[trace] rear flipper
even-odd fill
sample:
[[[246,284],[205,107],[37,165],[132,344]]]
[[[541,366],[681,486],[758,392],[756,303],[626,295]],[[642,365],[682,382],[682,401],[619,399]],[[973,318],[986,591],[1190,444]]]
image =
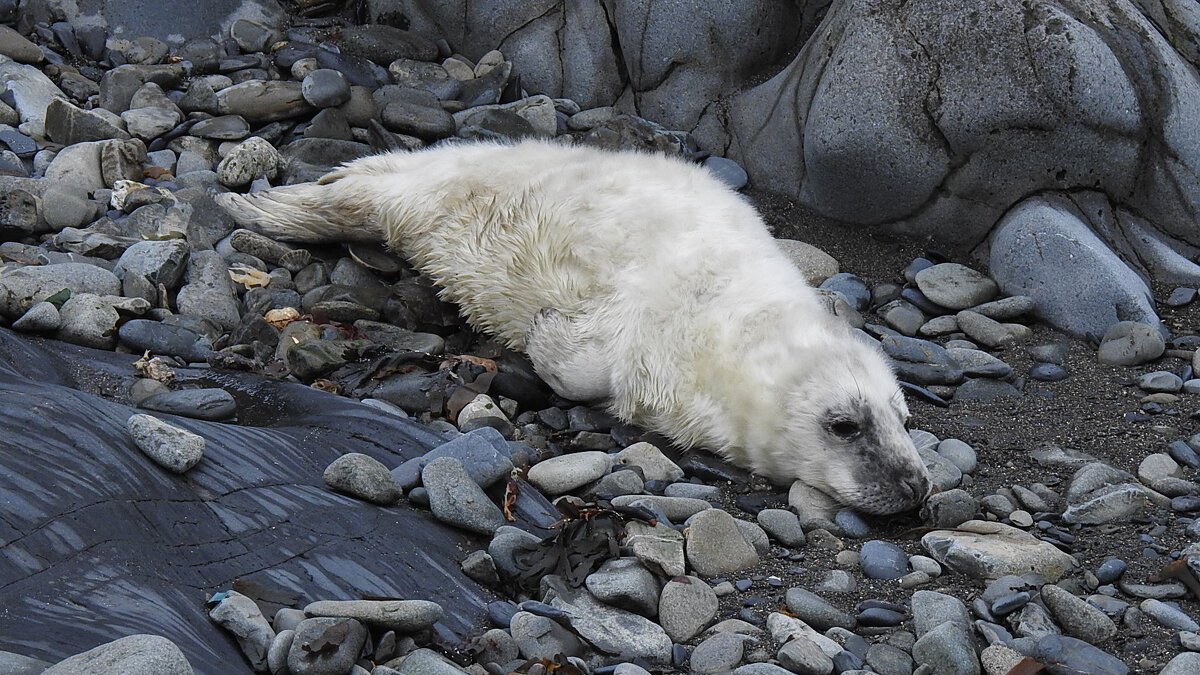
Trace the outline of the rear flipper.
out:
[[[611,394],[611,377],[605,362],[602,346],[591,340],[581,337],[578,327],[570,318],[554,309],[542,309],[535,316],[525,337],[525,350],[538,373],[559,396],[576,401],[589,401],[609,398]]]
[[[343,170],[327,174],[317,182],[274,188],[251,194],[224,193],[216,196],[216,201],[242,226],[259,232],[276,240],[301,243],[358,242],[379,242],[384,240],[384,234],[374,215],[376,210],[372,202],[373,195],[363,177]]]

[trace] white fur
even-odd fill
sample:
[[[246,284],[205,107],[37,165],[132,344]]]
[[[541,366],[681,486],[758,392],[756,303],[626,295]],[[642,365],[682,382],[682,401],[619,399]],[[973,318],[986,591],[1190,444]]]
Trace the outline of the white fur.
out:
[[[826,427],[829,407],[869,408],[882,423],[880,452],[891,465],[892,482],[906,476],[919,480],[927,474],[901,425],[908,413],[889,367],[876,349],[854,337],[846,325],[823,310],[812,289],[776,245],[753,207],[700,166],[658,155],[614,152],[533,141],[512,144],[459,144],[416,153],[394,153],[355,160],[318,183],[281,188],[254,195],[223,195],[220,202],[243,224],[287,241],[383,240],[433,279],[471,324],[528,353],[536,368],[561,395],[575,399],[604,398],[617,416],[663,433],[684,446],[704,446],[780,482],[798,478],[846,502],[883,512],[900,508],[853,473],[857,460]]]

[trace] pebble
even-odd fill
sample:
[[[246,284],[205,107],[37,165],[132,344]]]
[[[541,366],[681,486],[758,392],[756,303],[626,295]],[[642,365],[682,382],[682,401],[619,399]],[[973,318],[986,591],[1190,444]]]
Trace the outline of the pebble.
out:
[[[141,401],[137,406],[140,408],[203,420],[218,421],[229,419],[237,414],[238,406],[232,395],[223,389],[215,388],[198,388],[177,390],[151,396]]]
[[[506,523],[502,512],[473,480],[460,462],[452,457],[439,457],[428,463],[422,471],[422,483],[428,492],[431,510],[436,518],[451,525],[480,534],[491,534]],[[499,562],[499,556],[489,548],[489,553]]]
[[[360,453],[349,453],[339,457],[327,466],[323,474],[323,480],[330,489],[359,498],[372,503],[386,506],[394,504],[403,496],[403,492],[388,470],[383,464],[371,457]]]
[[[921,509],[933,527],[952,528],[974,518],[978,508],[978,504],[975,498],[965,491],[960,489],[953,489],[932,494]]]
[[[797,637],[782,646],[775,657],[783,667],[798,675],[828,675],[835,669],[832,659],[823,652],[819,646],[804,637]]]
[[[952,438],[943,440],[939,443],[936,449],[937,453],[951,462],[964,474],[974,473],[977,463],[976,451],[968,444],[960,440]]]
[[[1159,675],[1191,675],[1200,671],[1200,653],[1192,652],[1186,652],[1175,655],[1159,672]]]
[[[150,415],[136,414],[129,417],[127,421],[127,430],[137,447],[157,464],[175,473],[183,473],[191,469],[201,460],[205,446],[205,438],[194,433],[169,424]]]
[[[1029,373],[1030,378],[1041,381],[1052,382],[1060,381],[1064,379],[1068,376],[1068,372],[1062,366],[1049,363],[1036,363],[1030,368]]]
[[[681,480],[684,476],[683,470],[674,462],[665,456],[658,447],[646,442],[638,442],[616,454],[616,461],[627,466],[637,467],[641,469],[644,480],[658,480],[672,482]]]
[[[962,310],[956,316],[959,326],[972,340],[990,348],[1002,347],[1006,345],[1026,339],[1031,333],[1029,328],[1020,324],[1000,323],[981,314],[968,310]]]
[[[1015,640],[1010,644],[1023,653],[1050,667],[1052,672],[1085,673],[1092,675],[1126,675],[1130,670],[1122,661],[1098,648],[1081,640],[1068,636],[1051,634],[1040,638],[1031,644]]]
[[[789,610],[798,618],[819,631],[826,631],[833,627],[838,627],[853,631],[858,626],[854,616],[834,606],[816,594],[799,587],[795,587],[788,590],[785,596],[785,601]]]
[[[511,474],[513,466],[507,441],[496,429],[483,427],[458,436],[421,456],[406,461],[391,471],[392,476],[403,490],[411,489],[419,484],[423,467],[438,457],[452,457],[458,460],[466,469],[474,482],[485,489]]]
[[[546,494],[553,496],[564,494],[597,480],[609,471],[613,462],[612,456],[600,451],[589,451],[568,454],[555,457],[540,462],[529,469],[527,477],[530,483]]]
[[[690,520],[686,536],[686,559],[699,576],[710,577],[733,573],[759,564],[759,557],[754,548],[744,537],[734,518],[725,511],[710,509],[695,514]]]
[[[699,578],[691,576],[675,577],[665,584],[659,597],[658,614],[659,623],[673,641],[681,643],[688,642],[708,626],[716,616],[718,607],[718,599],[712,588]]]
[[[311,105],[317,108],[329,108],[341,105],[349,100],[351,96],[350,85],[340,71],[324,68],[319,68],[305,75],[301,84],[301,92],[304,99]]]
[[[1111,584],[1118,580],[1125,571],[1127,567],[1127,563],[1119,558],[1110,558],[1102,563],[1097,569],[1095,574],[1100,584]]]
[[[864,543],[860,551],[860,564],[865,575],[872,579],[899,579],[908,573],[908,555],[901,549],[893,543],[881,540],[872,540]]]
[[[652,663],[664,664],[671,662],[672,640],[659,625],[641,616],[602,604],[584,590],[575,592],[555,577],[545,577],[542,582],[553,591],[552,605],[570,616],[571,626],[578,634],[600,650],[610,653],[620,654],[627,659],[644,659]]]
[[[100,296],[121,295],[121,282],[111,271],[90,264],[70,262],[50,265],[22,267],[0,276],[0,314],[10,318],[20,317],[33,305],[46,299],[64,289],[68,289],[74,294],[90,293]]]
[[[12,326],[15,330],[31,332],[48,332],[55,331],[61,326],[61,317],[58,308],[52,303],[43,301],[35,304],[18,319],[13,322]]]
[[[757,521],[768,534],[782,545],[789,548],[804,546],[806,538],[797,516],[791,511],[784,509],[764,509],[756,515]]]
[[[263,176],[274,179],[278,172],[281,159],[279,152],[266,140],[257,136],[252,136],[234,147],[222,160],[217,168],[217,177],[219,182],[226,187],[239,187],[247,185],[256,178]]]
[[[918,664],[924,664],[936,669],[944,667],[944,664],[954,664],[954,672],[961,673],[976,674],[980,672],[979,660],[970,634],[962,626],[949,620],[931,629],[917,640],[912,649],[913,660]]]
[[[1155,393],[1162,392],[1173,393],[1178,392],[1182,389],[1183,383],[1182,379],[1177,375],[1168,371],[1154,371],[1140,376],[1137,381],[1137,386],[1146,392]]]
[[[855,538],[864,538],[870,534],[871,529],[870,524],[857,513],[850,509],[841,509],[834,515],[833,522],[842,529],[843,534],[848,537]]]

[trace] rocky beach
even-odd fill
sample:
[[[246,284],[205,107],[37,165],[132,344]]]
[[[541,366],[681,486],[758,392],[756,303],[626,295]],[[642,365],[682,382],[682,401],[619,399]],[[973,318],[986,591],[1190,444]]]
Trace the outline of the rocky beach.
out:
[[[1176,2],[997,3],[988,29],[967,26],[965,6],[840,2],[677,7],[648,2],[515,3],[319,2],[213,2],[211,16],[85,3],[0,1],[0,652],[0,673],[363,675],[595,675],[655,673],[970,675],[1200,673],[1200,132],[1200,15]],[[602,405],[557,397],[523,356],[476,332],[400,254],[371,243],[295,246],[237,225],[213,196],[313,181],[353,158],[449,144],[526,138],[674,155],[704,166],[759,208],[774,236],[829,309],[890,357],[913,415],[910,433],[936,486],[921,510],[880,518],[841,508],[802,482],[784,486],[615,418]],[[1008,20],[1022,13],[1032,72],[968,66],[1007,44]],[[988,48],[946,55],[972,38]],[[905,54],[899,71],[879,54]]]

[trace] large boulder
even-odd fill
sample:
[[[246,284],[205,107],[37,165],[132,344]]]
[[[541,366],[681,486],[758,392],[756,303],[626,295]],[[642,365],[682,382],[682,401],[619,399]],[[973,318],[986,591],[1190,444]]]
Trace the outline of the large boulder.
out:
[[[846,0],[833,3],[821,25],[783,72],[736,98],[729,116],[733,150],[756,186],[785,193],[826,215],[851,223],[882,225],[932,239],[944,250],[987,257],[987,238],[1012,207],[1035,193],[1089,191],[1100,196],[1071,218],[1095,234],[1117,262],[1175,284],[1200,284],[1200,267],[1189,261],[1200,249],[1200,82],[1195,66],[1200,15],[1180,3],[1128,3],[1115,0],[1057,0],[1033,4],[1010,0],[933,0],[916,4],[899,0]],[[1120,306],[1145,292],[1136,274],[1124,273],[1088,302]],[[1072,320],[1040,307],[1046,319],[1076,333]],[[1065,260],[1049,254],[1051,267]]]

